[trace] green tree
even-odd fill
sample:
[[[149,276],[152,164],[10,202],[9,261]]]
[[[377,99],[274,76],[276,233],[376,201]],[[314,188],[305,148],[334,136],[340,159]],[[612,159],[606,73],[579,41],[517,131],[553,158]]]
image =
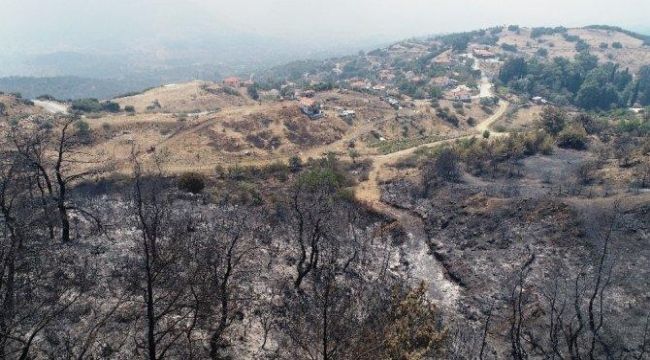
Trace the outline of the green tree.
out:
[[[178,180],[178,188],[183,191],[191,193],[196,194],[200,193],[205,187],[205,181],[204,177],[200,174],[192,172],[188,172],[181,175]]]
[[[621,99],[615,85],[608,80],[612,79],[612,72],[606,67],[600,67],[590,71],[578,92],[575,99],[576,105],[588,110],[597,109],[607,110],[619,104]]]
[[[527,73],[527,64],[525,59],[518,57],[509,59],[505,62],[499,73],[499,78],[503,83],[507,83],[514,79],[519,79],[524,77]]]
[[[567,117],[566,112],[560,108],[551,106],[544,108],[541,114],[540,121],[540,125],[548,134],[556,135],[561,132],[565,125]]]
[[[247,92],[250,98],[254,100],[259,100],[260,96],[259,97],[258,89],[257,85],[252,85],[247,87]]]
[[[641,68],[638,75],[637,88],[637,100],[642,106],[646,106],[650,105],[650,65],[646,65]]]

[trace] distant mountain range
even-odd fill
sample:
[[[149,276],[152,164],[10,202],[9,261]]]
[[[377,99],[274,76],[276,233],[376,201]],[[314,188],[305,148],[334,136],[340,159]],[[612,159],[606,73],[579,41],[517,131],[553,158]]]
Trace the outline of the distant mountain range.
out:
[[[94,49],[84,49],[72,51],[58,51],[41,54],[0,54],[0,62],[4,63],[0,71],[0,91],[21,93],[24,97],[31,98],[46,94],[61,99],[69,99],[89,97],[109,98],[125,93],[163,84],[188,81],[196,79],[215,81],[232,74],[246,76],[259,70],[283,64],[296,59],[319,59],[353,53],[361,49],[371,49],[389,42],[379,39],[368,39],[341,44],[316,42],[300,44],[256,35],[224,34],[216,36],[198,36],[193,38],[159,43],[145,43],[131,44],[119,50],[112,48],[101,51]]]

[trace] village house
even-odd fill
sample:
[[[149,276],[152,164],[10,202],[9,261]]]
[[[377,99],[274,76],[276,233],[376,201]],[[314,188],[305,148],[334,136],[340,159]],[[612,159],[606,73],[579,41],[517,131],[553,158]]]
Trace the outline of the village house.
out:
[[[311,119],[314,120],[318,119],[324,116],[324,114],[321,109],[321,104],[312,98],[301,98],[299,104],[300,110]]]
[[[223,85],[235,88],[240,87],[241,83],[241,80],[237,77],[231,76],[233,77],[228,77],[223,80]]]

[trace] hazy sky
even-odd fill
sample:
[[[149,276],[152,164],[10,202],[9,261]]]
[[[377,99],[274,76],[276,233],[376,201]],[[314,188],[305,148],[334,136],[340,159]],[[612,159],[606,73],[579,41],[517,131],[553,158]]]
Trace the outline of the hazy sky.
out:
[[[500,24],[541,25],[559,25],[572,26],[592,24],[610,24],[639,29],[647,25],[650,12],[650,0],[459,0],[451,1],[429,0],[1,0],[0,23],[0,46],[11,51],[37,51],[41,48],[75,48],[98,42],[117,43],[131,40],[184,38],[209,33],[223,33],[242,32],[291,39],[297,41],[343,41],[351,39],[376,38],[393,39],[421,35],[474,29]]]

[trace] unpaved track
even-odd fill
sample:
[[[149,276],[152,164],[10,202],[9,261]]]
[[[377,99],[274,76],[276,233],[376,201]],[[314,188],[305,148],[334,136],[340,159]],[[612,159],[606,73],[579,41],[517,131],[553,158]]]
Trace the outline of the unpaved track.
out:
[[[408,240],[400,250],[400,257],[401,263],[408,263],[408,276],[413,286],[424,281],[428,286],[427,296],[440,306],[450,309],[455,308],[461,290],[457,284],[449,280],[443,267],[430,252],[429,244],[430,240],[426,232],[423,220],[414,212],[394,207],[381,201],[380,175],[388,164],[415,153],[418,149],[437,146],[452,143],[458,140],[479,136],[493,125],[499,119],[504,116],[509,106],[507,101],[502,99],[496,112],[476,126],[471,134],[444,140],[436,141],[385,155],[367,155],[362,157],[372,160],[372,166],[367,180],[356,187],[355,192],[357,199],[365,203],[376,211],[399,222],[407,234]],[[365,131],[369,131],[376,124],[368,123],[336,142],[328,145],[311,149],[300,154],[301,159],[305,160],[310,157],[316,157],[331,151],[344,151],[347,147],[347,143],[361,136]],[[202,130],[214,123],[215,119],[211,118],[204,121],[192,128],[180,132],[175,138],[181,135]],[[287,155],[253,162],[259,165],[279,160],[287,160]],[[482,86],[484,95],[492,95],[492,86]],[[491,131],[491,137],[504,136],[508,134]],[[208,171],[212,171],[215,167],[210,165]],[[483,81],[488,80],[484,76]]]
[[[373,166],[366,181],[358,185],[356,193],[357,199],[366,203],[376,211],[396,220],[401,224],[408,236],[408,242],[404,246],[402,253],[403,260],[409,264],[409,278],[414,284],[423,281],[427,284],[429,298],[445,308],[452,308],[456,305],[460,291],[459,286],[447,278],[446,271],[430,252],[429,246],[430,240],[425,231],[423,220],[411,211],[395,208],[381,201],[381,190],[378,177],[386,165],[399,159],[414,154],[419,148],[432,147],[452,143],[458,140],[470,138],[478,135],[489,128],[506,113],[509,103],[502,100],[499,107],[495,113],[475,127],[476,133],[456,138],[438,141],[388,154],[368,157],[373,160]],[[505,133],[492,133],[498,136],[505,135]]]
[[[67,114],[68,112],[68,106],[58,102],[50,101],[32,100],[35,105],[40,107],[53,114],[60,113]]]

